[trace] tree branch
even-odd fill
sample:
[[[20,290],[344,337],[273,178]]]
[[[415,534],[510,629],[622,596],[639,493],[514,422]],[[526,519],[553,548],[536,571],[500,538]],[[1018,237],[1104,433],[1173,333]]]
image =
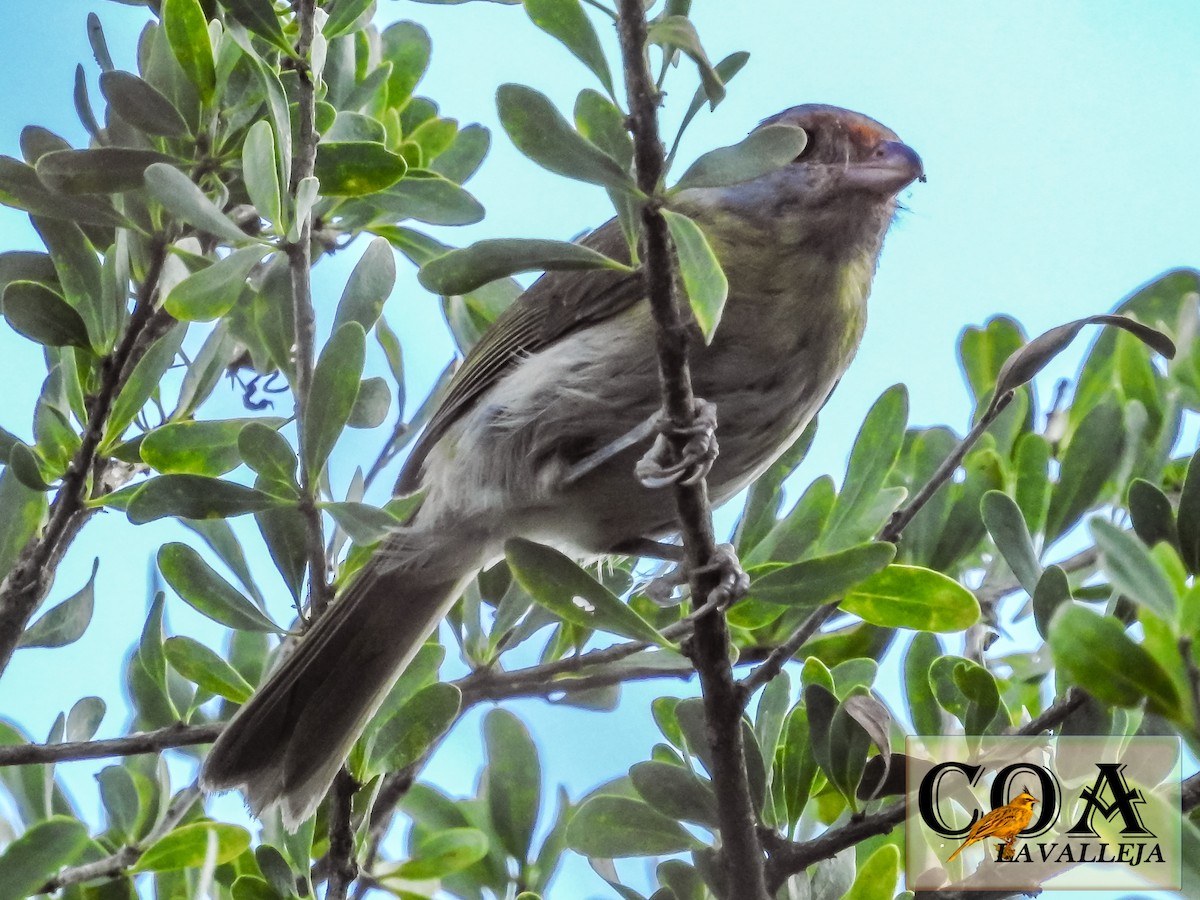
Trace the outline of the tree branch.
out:
[[[649,71],[646,50],[647,28],[643,0],[619,0],[618,30],[629,106],[637,186],[648,199],[641,208],[645,289],[656,325],[656,342],[664,411],[674,433],[670,444],[677,459],[685,441],[682,431],[694,422],[694,399],[688,365],[688,334],[676,298],[674,264],[667,226],[659,208],[660,185],[664,172],[664,154],[658,131],[657,108],[661,98]],[[765,900],[763,856],[756,829],[741,734],[742,698],[729,661],[730,640],[725,617],[719,613],[699,620],[691,642],[691,655],[699,675],[712,754],[723,862],[730,900]],[[715,558],[715,538],[704,479],[694,485],[674,485],[674,495],[695,604],[703,604],[717,585],[719,573],[707,569]]]
[[[331,599],[320,509],[316,507],[318,487],[305,464],[307,440],[303,426],[307,419],[315,362],[315,315],[312,302],[311,279],[312,210],[297,225],[298,239],[286,246],[291,278],[294,325],[295,379],[294,392],[302,491],[300,510],[305,522],[305,548],[309,569],[308,603],[311,616],[318,619]],[[318,135],[315,130],[315,88],[308,60],[314,34],[315,0],[299,0],[296,11],[300,31],[297,44],[298,98],[298,135],[290,189],[294,200],[300,181],[313,175]]]
[[[100,860],[64,869],[40,889],[39,893],[52,893],[70,885],[83,883],[103,878],[113,878],[121,874],[136,862],[145,850],[162,837],[175,829],[201,795],[198,785],[194,784],[184,790],[172,801],[161,823],[139,844],[122,847],[110,856]]]
[[[28,542],[16,564],[0,585],[0,674],[4,671],[30,618],[44,599],[59,563],[79,530],[97,510],[86,505],[89,483],[99,483],[102,474],[98,452],[113,404],[133,367],[146,349],[143,334],[156,319],[154,297],[166,255],[166,240],[160,236],[153,240],[148,269],[140,285],[134,307],[119,344],[102,362],[99,389],[88,403],[88,419],[79,446],[72,459],[49,511],[47,523],[41,534]]]
[[[220,723],[198,726],[174,725],[148,732],[116,738],[82,742],[65,742],[49,744],[23,744],[0,747],[0,767],[157,753],[170,749],[210,743],[216,740],[224,726]]]
[[[348,888],[358,876],[358,866],[355,859],[355,836],[351,821],[353,797],[359,787],[343,765],[334,782],[329,814],[329,832],[330,846],[328,854],[328,875],[325,900],[346,900]]]
[[[878,540],[895,543],[906,526],[942,486],[951,479],[967,453],[1013,399],[1013,392],[1009,392],[993,402],[951,454],[947,457],[921,489],[908,504],[895,513],[878,536]]]
[[[815,609],[784,642],[772,650],[761,664],[752,671],[740,682],[743,692],[743,705],[748,702],[754,691],[765,685],[778,675],[799,649],[838,609],[841,601],[834,601]]]

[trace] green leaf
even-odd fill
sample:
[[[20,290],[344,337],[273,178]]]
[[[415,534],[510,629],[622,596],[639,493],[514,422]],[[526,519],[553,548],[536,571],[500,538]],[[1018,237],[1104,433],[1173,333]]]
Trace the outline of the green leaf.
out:
[[[363,503],[349,502],[327,502],[319,504],[319,507],[329,513],[354,542],[367,545],[376,543],[402,527],[404,523],[386,510]]]
[[[333,327],[334,331],[348,322],[358,322],[365,331],[369,331],[379,319],[385,302],[391,293],[396,279],[395,257],[388,241],[381,237],[376,237],[369,244],[353,270],[338,304]]]
[[[33,224],[49,250],[55,266],[64,299],[84,318],[95,347],[102,348],[106,336],[116,335],[119,325],[115,320],[124,316],[124,307],[112,310],[115,315],[106,315],[107,307],[102,303],[103,291],[102,267],[94,247],[75,223],[34,217]]]
[[[1194,573],[1200,572],[1200,450],[1197,450],[1189,463],[1179,503],[1177,526],[1182,560],[1189,570]]]
[[[276,156],[277,150],[272,126],[265,120],[260,119],[252,126],[247,134],[242,152],[243,177],[250,199],[260,215],[275,226],[277,230],[283,230],[284,225],[281,189],[279,178],[280,167]],[[184,0],[184,2],[196,2],[196,0]]]
[[[837,597],[850,588],[887,566],[895,556],[896,548],[890,543],[876,542],[856,546],[839,552],[772,569],[752,581],[750,599],[800,608],[813,608]]]
[[[900,857],[899,848],[894,844],[884,844],[874,851],[860,866],[850,890],[843,896],[842,900],[874,900],[894,895],[899,875]]]
[[[361,382],[350,417],[347,423],[350,428],[370,429],[379,426],[386,418],[391,406],[391,393],[386,381],[378,376],[365,379]]]
[[[699,70],[702,87],[712,109],[725,97],[725,89],[720,77],[710,62],[702,46],[694,25],[687,17],[680,15],[668,15],[652,23],[647,30],[647,42],[663,46],[665,53],[674,48],[681,50],[695,62]]]
[[[162,475],[145,482],[137,491],[129,502],[126,513],[133,524],[142,524],[166,517],[175,517],[192,519],[223,518],[269,510],[282,505],[282,501],[264,492],[227,481],[196,475],[179,474],[175,475]]]
[[[541,166],[560,175],[632,194],[636,189],[629,174],[611,157],[576,132],[544,95],[530,88],[514,84],[503,84],[497,91],[497,104],[501,124],[519,151]]]
[[[64,739],[68,742],[90,741],[94,736],[106,712],[106,704],[100,697],[88,696],[80,699],[72,707],[67,716],[65,726]]]
[[[1050,445],[1040,434],[1028,433],[1019,438],[1016,447],[1016,482],[1014,494],[1017,503],[1022,512],[1030,534],[1037,534],[1045,525],[1050,495],[1049,473]]]
[[[478,170],[490,147],[490,132],[483,125],[471,124],[459,130],[452,146],[427,165],[430,169],[459,184],[463,184]]]
[[[1000,315],[991,317],[982,327],[967,326],[960,336],[958,349],[959,361],[976,405],[992,393],[998,375],[1005,361],[1027,342],[1020,324],[1008,316]]]
[[[0,891],[3,897],[16,900],[40,893],[40,888],[63,867],[74,862],[83,854],[89,843],[87,828],[79,821],[62,816],[54,816],[31,826],[22,836],[12,841],[0,856]]]
[[[774,171],[796,160],[807,144],[807,134],[803,129],[788,125],[768,125],[757,129],[741,142],[705,153],[690,166],[672,189],[673,192],[693,188],[719,187],[736,184],[755,179]]]
[[[164,578],[186,603],[202,614],[233,629],[278,633],[284,633],[250,601],[205,562],[195,550],[181,543],[169,543],[160,548],[157,557],[158,566]]]
[[[140,442],[139,451],[142,460],[158,472],[166,474],[190,474],[216,476],[227,473],[242,463],[238,447],[240,435],[249,422],[269,430],[280,427],[286,420],[276,417],[260,419],[241,419],[173,422],[151,431]]]
[[[1172,623],[1176,620],[1177,597],[1168,576],[1137,537],[1097,515],[1089,520],[1089,526],[1101,556],[1102,565],[1114,588],[1131,600],[1145,607],[1165,622]]]
[[[40,284],[30,281],[15,281],[8,284],[3,293],[3,309],[5,317],[14,331],[35,342],[47,346],[72,346],[88,349],[92,347],[87,325],[81,315],[59,295]]]
[[[284,34],[274,7],[271,0],[221,0],[222,4],[239,22],[289,56],[294,57],[295,51]]]
[[[137,787],[128,768],[118,765],[106,766],[96,776],[100,796],[109,827],[120,836],[127,838],[132,837],[138,821],[141,805]]]
[[[167,834],[150,846],[131,869],[131,873],[172,871],[203,866],[207,857],[210,835],[215,835],[217,848],[215,862],[220,865],[230,862],[242,854],[250,846],[250,835],[245,829],[235,825],[206,821],[202,821],[184,825]]]
[[[1038,560],[1036,551],[1020,508],[1014,500],[1002,492],[993,490],[985,493],[982,500],[981,509],[983,520],[997,547],[1022,586],[1031,596],[1042,573],[1042,568]]]
[[[598,78],[610,95],[614,94],[612,75],[598,37],[579,0],[524,0],[525,10],[532,22],[539,28],[557,39]]]
[[[1147,547],[1153,547],[1160,542],[1164,542],[1176,548],[1180,547],[1174,508],[1169,500],[1159,487],[1141,478],[1135,478],[1130,485],[1128,492],[1128,505],[1134,531]]]
[[[509,239],[491,239],[477,242],[466,248],[449,252],[432,260],[421,267],[418,279],[423,286],[436,293],[449,296],[465,294],[495,280],[518,273],[539,270],[613,269],[632,273],[634,269],[580,244],[545,240]]]
[[[163,650],[163,614],[165,594],[160,591],[154,597],[140,637],[136,653],[137,661],[174,719],[176,714],[167,689],[167,665]]]
[[[333,9],[323,29],[323,33],[328,41],[351,29],[372,4],[375,0],[342,0]]]
[[[575,123],[579,133],[615,160],[627,171],[632,165],[634,151],[632,139],[626,127],[626,117],[622,110],[609,98],[589,89],[583,91],[577,96],[574,112]]]
[[[903,442],[908,412],[908,394],[904,385],[895,385],[884,392],[869,410],[852,447],[842,491],[838,496],[821,541],[823,547],[830,550],[843,549],[844,532],[852,532],[857,524],[872,507],[899,455]]]
[[[388,218],[398,221],[409,218],[430,224],[456,226],[476,223],[484,217],[484,208],[475,197],[452,181],[439,175],[407,178],[384,192],[372,197],[372,203],[386,214]]]
[[[939,572],[916,566],[893,564],[858,585],[847,593],[842,603],[842,610],[852,613],[873,624],[889,627],[900,627],[923,631],[950,632],[963,630],[978,621],[980,613],[978,602],[972,593],[952,578]]]
[[[1099,615],[1082,606],[1070,604],[1056,612],[1050,627],[1049,641],[1056,664],[1071,681],[1082,686],[1099,701],[1125,707],[1136,706],[1146,697],[1150,711],[1169,717],[1178,716],[1180,709],[1180,700],[1173,682],[1154,657],[1128,637],[1122,624],[1115,617]]]
[[[33,168],[10,157],[0,155],[0,204],[27,211],[35,215],[62,221],[76,222],[81,225],[112,226],[121,227],[127,223],[105,198],[70,197],[50,191],[42,184]]]
[[[87,19],[87,26],[89,42],[95,59],[102,71],[108,71],[115,68],[110,55],[99,18],[95,13],[89,13]]]
[[[128,72],[115,70],[102,73],[99,80],[101,91],[114,111],[126,122],[149,135],[169,137],[185,137],[189,132],[187,124],[171,102],[151,84]]]
[[[232,666],[211,650],[193,639],[185,637],[171,637],[164,642],[164,653],[169,664],[181,675],[205,690],[239,704],[244,703],[251,696],[253,688]]]
[[[170,290],[164,302],[165,309],[177,319],[192,321],[211,321],[229,312],[241,296],[247,277],[272,248],[261,245],[256,245],[238,250],[185,278]]]
[[[431,54],[431,41],[425,29],[418,24],[410,21],[402,21],[389,26],[381,35],[383,61],[392,63],[392,70],[387,83],[387,104],[390,108],[399,109],[403,108],[427,69]]]
[[[207,104],[212,101],[216,83],[214,62],[207,20],[198,0],[163,0],[161,14],[162,26],[173,55],[191,82],[198,89],[202,103]]]
[[[1045,640],[1049,634],[1050,623],[1059,606],[1071,599],[1071,591],[1068,578],[1063,569],[1056,565],[1046,567],[1031,596],[1031,604],[1038,633]]]
[[[484,721],[484,735],[488,764],[488,807],[492,825],[508,853],[522,863],[528,858],[533,832],[536,825],[541,799],[541,770],[537,749],[528,730],[518,717],[504,709],[498,708],[490,711]]]
[[[156,162],[145,169],[144,181],[148,190],[169,212],[197,228],[231,243],[240,245],[252,239],[240,229],[182,172],[170,165]]]
[[[294,599],[299,599],[307,563],[306,546],[306,527],[304,519],[297,508],[289,506],[265,510],[255,514],[255,519],[270,555]]]
[[[535,600],[565,621],[583,628],[605,630],[628,638],[664,645],[669,644],[664,637],[636,612],[570,559],[557,550],[519,538],[508,541],[505,546],[506,557],[516,579]]]
[[[1061,460],[1059,479],[1052,493],[1046,521],[1046,545],[1050,544],[1076,524],[1085,511],[1096,503],[1103,487],[1120,463],[1124,441],[1123,419],[1121,409],[1114,400],[1098,405],[1089,412],[1071,439]]]
[[[663,209],[662,214],[666,220],[678,257],[681,277],[694,315],[706,342],[710,344],[719,324],[728,292],[728,283],[719,261],[698,224],[683,215]]]
[[[322,350],[315,368],[305,419],[301,424],[304,436],[305,466],[311,478],[315,481],[349,420],[359,388],[365,354],[365,331],[358,322],[348,322],[338,328]]]
[[[395,877],[412,880],[439,879],[467,868],[482,859],[488,854],[489,846],[487,835],[478,829],[462,827],[440,830],[419,841],[413,858],[382,877],[386,878]]]
[[[419,690],[409,699],[376,731],[371,750],[370,774],[398,771],[418,761],[455,722],[461,708],[461,691],[450,683],[436,682]]]
[[[384,144],[366,141],[349,141],[345,142],[323,142],[318,145],[315,172],[323,196],[357,197],[378,193],[394,184],[405,176],[408,167],[403,157],[389,151]]]
[[[296,487],[296,454],[287,440],[277,430],[255,420],[242,428],[237,439],[238,450],[241,457],[251,469],[268,480]]]
[[[681,766],[659,761],[649,761],[636,764],[630,769],[630,777],[636,790],[651,807],[672,819],[692,822],[714,830],[718,824],[716,800],[711,783]]]
[[[94,584],[99,562],[98,557],[93,563],[92,572],[86,584],[75,594],[49,610],[23,632],[18,643],[18,647],[60,647],[73,643],[83,635],[92,617],[94,605]]]
[[[940,642],[935,635],[925,632],[915,634],[904,657],[904,690],[915,735],[938,735],[942,733],[942,716],[931,686],[929,675],[933,663],[942,653]]]
[[[575,851],[591,857],[607,859],[640,856],[658,856],[699,849],[703,845],[677,822],[657,812],[642,801],[625,797],[599,795],[585,801],[572,818],[567,830],[567,844]]]
[[[69,149],[47,153],[39,159],[36,167],[38,178],[52,190],[65,194],[114,193],[143,188],[145,170],[150,164],[170,162],[170,158],[156,151],[113,147],[101,147],[82,150]]]
[[[167,369],[173,364],[187,331],[187,325],[181,323],[172,328],[152,345],[138,362],[114,401],[107,424],[102,450],[106,450],[118,443],[127,428],[154,393]]]

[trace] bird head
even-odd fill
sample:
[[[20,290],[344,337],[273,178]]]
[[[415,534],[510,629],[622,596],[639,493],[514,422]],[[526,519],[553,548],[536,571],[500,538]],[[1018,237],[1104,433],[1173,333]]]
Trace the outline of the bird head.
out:
[[[1037,798],[1032,795],[1027,788],[1020,794],[1008,803],[1011,806],[1015,806],[1027,809],[1031,809],[1033,805],[1040,802]]]
[[[899,139],[895,132],[868,116],[837,107],[817,103],[793,107],[763,120],[758,127],[789,125],[803,129],[808,139],[804,148],[791,163],[750,181],[722,187],[685,190],[677,199],[683,212],[695,212],[705,226],[752,243],[802,253],[811,251],[827,259],[845,259],[865,254],[876,256],[896,210],[896,196],[916,179],[924,180],[924,167],[918,154]]]

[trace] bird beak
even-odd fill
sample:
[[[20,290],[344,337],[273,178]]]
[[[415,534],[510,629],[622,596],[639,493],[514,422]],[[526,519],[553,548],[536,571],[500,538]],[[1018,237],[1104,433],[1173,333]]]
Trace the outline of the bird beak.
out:
[[[883,141],[878,146],[870,159],[850,166],[844,173],[844,181],[848,187],[885,195],[894,195],[917,179],[925,180],[923,164],[918,154],[904,143],[897,141]]]

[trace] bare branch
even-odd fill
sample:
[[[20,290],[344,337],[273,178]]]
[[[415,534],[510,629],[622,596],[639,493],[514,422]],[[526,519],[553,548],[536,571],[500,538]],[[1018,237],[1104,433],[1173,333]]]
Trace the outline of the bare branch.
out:
[[[48,744],[23,744],[0,747],[0,767],[156,753],[169,749],[215,742],[223,727],[222,723],[198,726],[173,725],[153,731],[116,738],[84,742],[67,742]]]
[[[328,855],[328,876],[325,900],[346,900],[348,888],[358,876],[358,866],[355,859],[355,836],[351,822],[352,800],[359,787],[344,766],[334,781],[329,818],[329,831],[330,847]]]
[[[753,692],[765,685],[779,674],[803,644],[837,611],[840,601],[835,601],[821,606],[808,615],[788,639],[770,652],[764,661],[741,681],[743,691],[744,701],[748,701]]]

